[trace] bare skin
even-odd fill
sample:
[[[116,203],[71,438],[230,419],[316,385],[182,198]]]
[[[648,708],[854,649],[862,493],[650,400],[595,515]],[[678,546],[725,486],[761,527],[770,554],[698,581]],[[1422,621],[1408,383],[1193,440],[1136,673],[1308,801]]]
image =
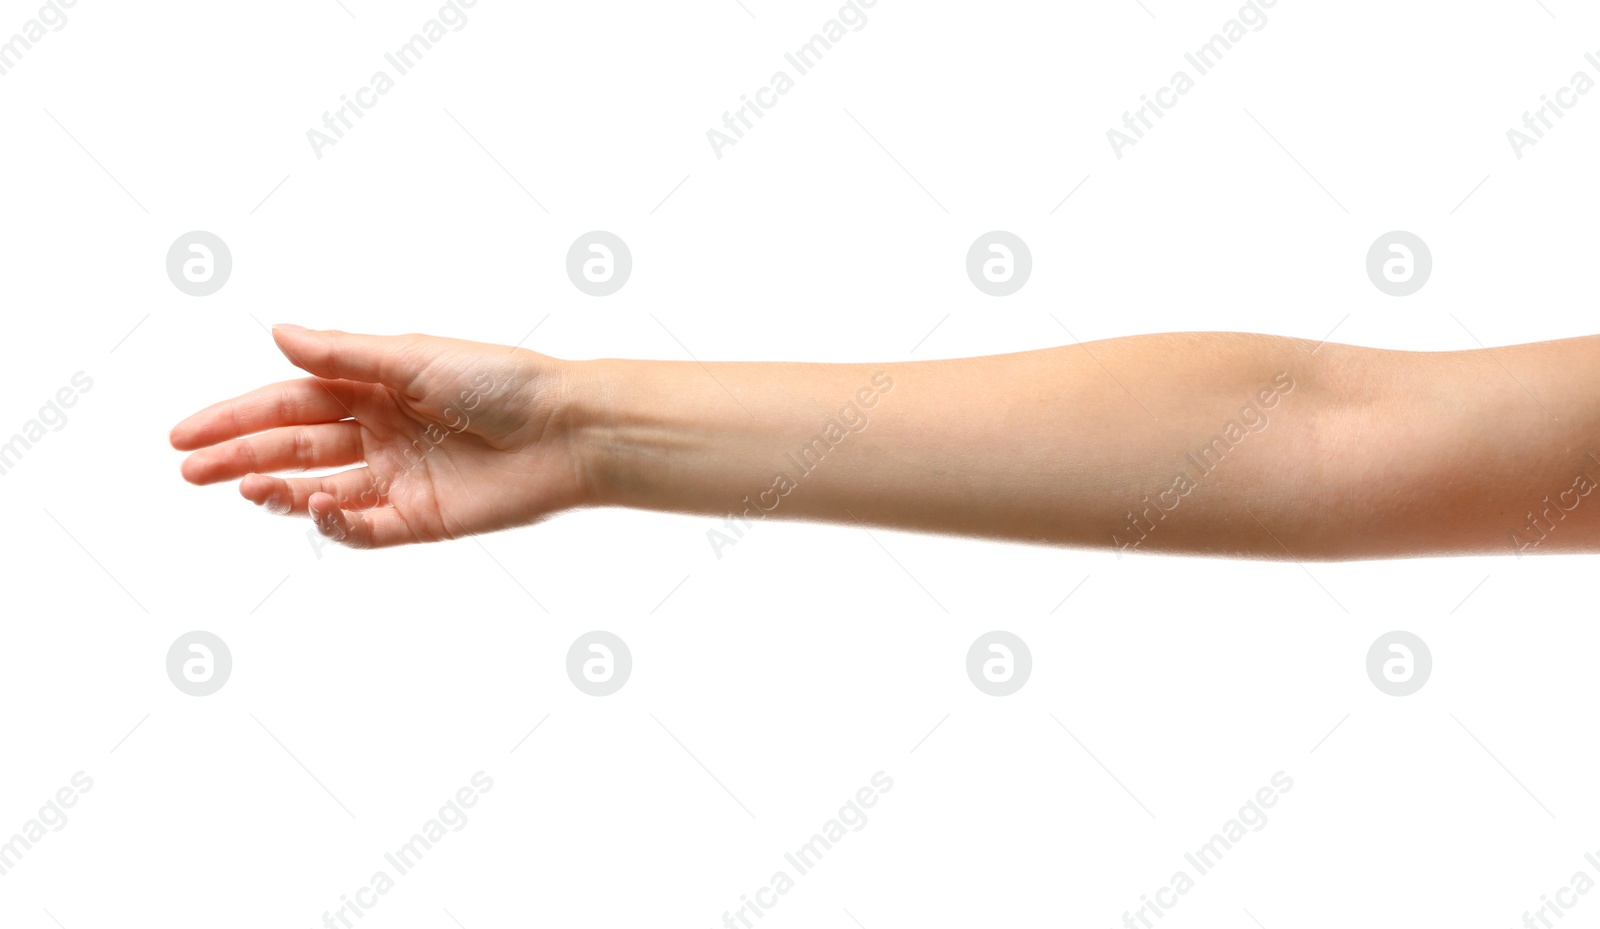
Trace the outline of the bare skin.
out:
[[[416,335],[372,336],[280,326],[272,334],[286,358],[310,374],[213,405],[174,427],[171,444],[189,454],[181,473],[195,485],[238,480],[241,495],[271,511],[312,517],[325,535],[359,549],[436,541],[530,524],[574,507],[619,506],[716,516],[733,529],[762,518],[797,518],[1113,550],[1277,559],[1326,560],[1600,550],[1600,393],[1592,386],[1600,336],[1459,352],[1398,352],[1254,334],[1184,333],[1138,336],[990,357],[877,364],[713,363],[618,360],[566,361],[510,347]],[[283,477],[284,472],[364,465],[323,477]]]

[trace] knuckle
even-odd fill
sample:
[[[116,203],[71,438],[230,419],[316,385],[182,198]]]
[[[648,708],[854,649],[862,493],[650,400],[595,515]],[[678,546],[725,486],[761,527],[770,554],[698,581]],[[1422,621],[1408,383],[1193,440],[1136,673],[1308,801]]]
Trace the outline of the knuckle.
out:
[[[301,470],[308,470],[314,465],[316,449],[315,439],[308,428],[298,427],[292,435],[292,453],[295,464]]]

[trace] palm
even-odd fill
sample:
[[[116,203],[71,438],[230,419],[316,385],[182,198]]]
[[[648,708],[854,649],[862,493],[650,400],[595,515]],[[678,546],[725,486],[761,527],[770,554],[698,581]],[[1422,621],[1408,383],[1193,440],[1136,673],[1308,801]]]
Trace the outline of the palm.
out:
[[[394,390],[374,385],[362,385],[369,395],[351,411],[361,430],[361,455],[367,473],[362,475],[366,502],[393,507],[417,541],[433,541],[507,528],[553,512],[575,492],[571,469],[560,466],[555,453],[504,420],[503,411],[487,409],[493,398],[483,397],[471,411],[458,400],[410,399]]]

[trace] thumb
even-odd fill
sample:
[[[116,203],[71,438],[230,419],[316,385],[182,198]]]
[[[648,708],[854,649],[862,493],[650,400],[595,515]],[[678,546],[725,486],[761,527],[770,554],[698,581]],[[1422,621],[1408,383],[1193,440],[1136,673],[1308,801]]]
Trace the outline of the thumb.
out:
[[[406,393],[426,368],[427,358],[418,337],[355,334],[334,330],[311,330],[287,324],[273,326],[272,335],[279,349],[295,365],[318,377],[333,379],[346,379],[384,385]]]

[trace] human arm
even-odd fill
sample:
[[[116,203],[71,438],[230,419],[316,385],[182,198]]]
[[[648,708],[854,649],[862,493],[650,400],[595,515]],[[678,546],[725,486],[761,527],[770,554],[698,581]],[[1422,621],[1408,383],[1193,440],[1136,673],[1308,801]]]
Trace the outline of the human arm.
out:
[[[710,515],[721,519],[800,518],[1118,550],[1271,558],[1328,559],[1600,549],[1600,519],[1587,518],[1600,395],[1590,385],[1600,337],[1460,352],[1396,352],[1246,333],[1185,333],[1137,336],[982,358],[876,364],[558,360],[529,351],[420,336],[376,337],[280,328],[274,335],[286,355],[316,376],[217,405],[174,429],[174,446],[194,451],[184,475],[199,484],[244,477],[240,492],[259,503],[315,516],[328,533],[362,547],[434,540],[528,523],[569,508],[610,505]],[[262,474],[300,465],[335,466],[368,462],[339,478],[283,479]],[[485,386],[474,410],[456,410],[439,444],[411,437],[441,422],[474,383]],[[380,497],[359,491],[378,482],[390,485]]]

